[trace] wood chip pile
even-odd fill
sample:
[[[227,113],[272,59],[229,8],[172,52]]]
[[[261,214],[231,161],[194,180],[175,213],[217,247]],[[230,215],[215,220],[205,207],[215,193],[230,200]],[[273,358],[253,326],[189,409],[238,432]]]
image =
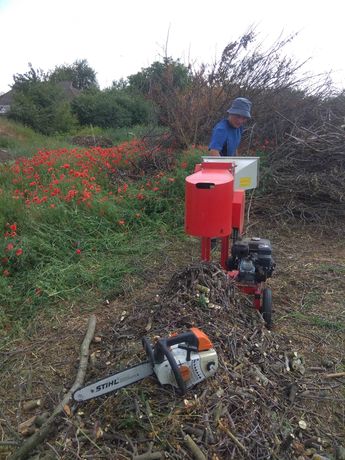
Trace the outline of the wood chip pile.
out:
[[[91,381],[146,359],[140,343],[144,334],[152,340],[157,336],[164,337],[173,332],[183,332],[193,325],[202,329],[213,342],[219,358],[219,368],[215,376],[204,381],[181,397],[172,387],[160,387],[154,376],[128,387],[109,397],[102,397],[71,408],[75,415],[59,421],[57,437],[51,442],[62,458],[165,459],[278,459],[313,458],[313,454],[332,452],[341,442],[336,427],[325,429],[325,418],[336,411],[341,425],[341,411],[337,405],[337,385],[325,378],[325,370],[309,368],[287,337],[267,330],[260,315],[251,306],[251,302],[239,292],[217,263],[196,263],[175,274],[159,295],[150,302],[146,300],[134,306],[132,312],[120,311],[111,328],[94,347],[87,380]]]

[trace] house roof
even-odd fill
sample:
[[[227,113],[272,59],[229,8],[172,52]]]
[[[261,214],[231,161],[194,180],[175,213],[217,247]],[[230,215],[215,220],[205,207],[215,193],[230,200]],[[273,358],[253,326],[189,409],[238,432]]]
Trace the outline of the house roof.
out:
[[[72,81],[61,81],[56,84],[59,86],[63,89],[65,94],[69,101],[70,100],[71,100],[78,96],[81,92],[81,90],[74,88],[72,84]]]
[[[1,106],[6,105],[10,105],[12,101],[12,90],[8,91],[10,92],[4,93],[4,94],[0,96],[0,104]]]

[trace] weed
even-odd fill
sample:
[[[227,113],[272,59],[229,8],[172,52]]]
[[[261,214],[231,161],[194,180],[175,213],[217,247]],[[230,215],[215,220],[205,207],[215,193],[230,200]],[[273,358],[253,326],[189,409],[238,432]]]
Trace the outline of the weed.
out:
[[[305,323],[315,326],[322,329],[328,329],[336,331],[345,331],[345,326],[343,322],[339,321],[331,321],[316,315],[312,315],[308,314],[308,315],[295,311],[297,312],[292,312],[289,316],[294,318]]]
[[[74,149],[43,150],[29,158],[19,158],[14,163],[0,165],[0,231],[2,235],[0,246],[0,300],[3,310],[0,318],[3,338],[11,332],[21,329],[39,314],[52,312],[61,309],[67,302],[94,303],[114,297],[123,290],[123,284],[128,275],[138,274],[148,266],[157,254],[162,253],[169,240],[183,237],[184,189],[184,178],[188,173],[186,168],[178,167],[172,171],[159,171],[148,177],[143,174],[134,180],[124,179],[115,184],[110,181],[107,172],[123,167],[127,169],[141,157],[143,148],[141,144],[134,140],[110,149]]]
[[[149,131],[153,131],[159,133],[164,130],[161,128],[142,126],[134,126],[130,128],[101,128],[92,126],[79,128],[73,131],[73,135],[68,136],[64,135],[46,136],[36,132],[30,128],[8,119],[4,117],[0,117],[0,148],[6,148],[14,159],[22,156],[29,157],[42,149],[51,150],[65,148],[72,148],[74,145],[72,140],[74,136],[103,136],[112,140],[115,145],[126,141],[130,141],[144,135]]]
[[[319,304],[321,300],[321,294],[319,291],[315,290],[312,291],[307,293],[304,298],[303,300],[302,307],[304,310],[308,310]]]
[[[200,308],[206,310],[208,307],[208,299],[205,294],[201,293],[198,297],[198,303],[200,307]]]
[[[335,264],[320,264],[319,267],[320,272],[324,273],[328,273],[341,275],[345,274],[345,265]]]

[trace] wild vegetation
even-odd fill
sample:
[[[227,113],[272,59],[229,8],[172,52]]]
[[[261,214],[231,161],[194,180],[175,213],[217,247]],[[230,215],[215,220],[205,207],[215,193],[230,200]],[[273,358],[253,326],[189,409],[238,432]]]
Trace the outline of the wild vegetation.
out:
[[[59,409],[49,443],[30,447],[41,459],[53,452],[54,458],[187,458],[210,456],[213,460],[232,458],[304,460],[323,458],[341,460],[344,447],[343,375],[344,371],[344,224],[344,92],[334,92],[329,80],[302,74],[303,66],[284,56],[284,46],[295,37],[280,40],[265,51],[252,30],[226,47],[219,62],[194,68],[168,57],[102,91],[98,88],[95,71],[83,60],[47,73],[30,68],[27,74],[15,76],[15,100],[9,118],[0,118],[0,354],[3,359],[0,416],[1,435],[0,454],[7,458],[27,458],[19,449],[25,437],[36,432],[42,409],[53,414],[66,388],[70,389],[78,358],[76,350],[91,311],[97,312],[99,335],[91,347],[91,366],[87,379],[98,378],[114,367],[129,365],[141,357],[138,345],[143,334],[160,335],[198,325],[204,327],[217,346],[222,369],[213,380],[195,389],[185,400],[150,381],[125,390],[113,400],[91,402],[82,409],[67,404]],[[207,150],[207,143],[214,121],[223,116],[232,97],[245,95],[253,101],[253,121],[247,126],[240,154],[260,156],[260,187],[247,197],[246,232],[272,239],[277,269],[270,283],[274,294],[275,327],[271,335],[241,296],[225,300],[218,267],[201,281],[210,285],[212,303],[224,302],[224,309],[211,309],[190,289],[189,276],[199,277],[201,265],[175,272],[200,257],[198,242],[184,235],[184,180]],[[56,84],[68,80],[83,93],[68,101]],[[269,380],[266,387],[257,371],[258,365]],[[26,403],[41,400],[25,413]],[[295,358],[300,360],[301,368],[291,368]],[[185,441],[188,433],[198,450]]]
[[[1,169],[0,201],[2,210],[0,224],[2,229],[0,301],[4,308],[0,319],[4,338],[13,327],[23,325],[44,306],[46,310],[66,301],[88,299],[103,300],[115,297],[121,290],[123,276],[141,270],[145,260],[151,253],[164,247],[164,240],[183,231],[183,183],[186,167],[179,157],[167,149],[153,152],[143,142],[132,140],[111,148],[67,148],[51,150],[41,150],[29,158],[21,157],[14,163],[4,164]],[[158,168],[160,157],[166,167],[162,170]]]
[[[0,146],[17,161],[1,165],[0,187],[2,242],[2,271],[0,297],[8,306],[1,315],[7,329],[14,327],[11,318],[30,318],[40,305],[54,305],[89,292],[104,298],[120,291],[121,276],[113,276],[112,262],[120,247],[119,273],[134,270],[133,259],[142,257],[151,250],[150,235],[163,232],[171,235],[181,227],[183,219],[183,178],[192,168],[183,169],[179,165],[196,161],[205,147],[195,156],[195,145],[206,146],[213,124],[225,111],[230,99],[245,94],[253,101],[253,122],[248,125],[240,153],[261,156],[261,186],[250,203],[250,215],[283,221],[298,218],[305,222],[316,221],[322,228],[344,217],[344,133],[342,124],[345,113],[344,94],[333,92],[330,80],[301,73],[302,65],[285,56],[284,49],[294,37],[280,39],[267,50],[263,49],[254,32],[250,31],[224,48],[219,62],[194,68],[168,57],[104,90],[98,88],[96,73],[84,59],[69,65],[58,66],[52,71],[45,73],[30,66],[27,73],[14,75],[14,103],[8,118],[21,121],[26,127],[1,119]],[[68,79],[82,93],[70,100],[65,99],[57,83]],[[133,241],[131,249],[127,251],[128,241]],[[140,240],[133,237],[140,230]],[[56,267],[69,267],[60,271]],[[31,131],[28,125],[40,132]]]

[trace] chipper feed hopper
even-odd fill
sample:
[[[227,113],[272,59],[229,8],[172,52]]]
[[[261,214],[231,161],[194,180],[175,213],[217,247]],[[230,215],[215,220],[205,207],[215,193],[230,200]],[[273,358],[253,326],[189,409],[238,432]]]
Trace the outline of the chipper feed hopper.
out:
[[[257,237],[243,238],[245,206],[245,191],[256,188],[258,181],[259,157],[224,157],[204,156],[200,164],[196,164],[194,173],[186,178],[185,203],[185,230],[187,234],[201,238],[201,259],[209,262],[211,258],[211,240],[216,239],[221,239],[221,265],[236,282],[239,288],[248,295],[253,295],[253,306],[261,312],[268,328],[272,325],[272,292],[265,284],[267,278],[271,277],[275,266],[272,256],[272,248],[269,240]]]

